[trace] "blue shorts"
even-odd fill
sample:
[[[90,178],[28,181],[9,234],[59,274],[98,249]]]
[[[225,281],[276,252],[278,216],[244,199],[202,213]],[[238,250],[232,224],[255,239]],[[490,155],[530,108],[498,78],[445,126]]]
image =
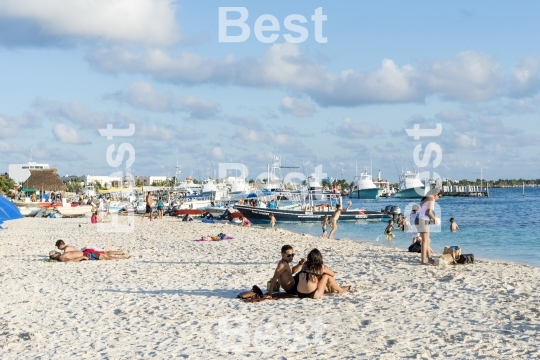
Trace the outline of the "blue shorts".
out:
[[[90,252],[89,251],[87,258],[88,256],[88,260],[99,260],[99,255],[98,253]]]

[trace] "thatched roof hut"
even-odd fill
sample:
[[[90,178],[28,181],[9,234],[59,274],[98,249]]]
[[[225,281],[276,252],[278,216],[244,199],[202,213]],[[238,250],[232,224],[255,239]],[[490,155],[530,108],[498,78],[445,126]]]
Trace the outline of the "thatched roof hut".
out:
[[[29,178],[23,182],[24,188],[33,188],[38,190],[51,191],[65,191],[68,189],[57,174],[57,169],[45,169],[39,170],[31,169]]]

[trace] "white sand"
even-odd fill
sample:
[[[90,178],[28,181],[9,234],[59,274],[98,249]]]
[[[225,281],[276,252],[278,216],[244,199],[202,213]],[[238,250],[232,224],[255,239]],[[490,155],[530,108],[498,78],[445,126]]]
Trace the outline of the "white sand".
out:
[[[183,222],[169,218],[152,222],[136,220],[134,233],[98,233],[87,219],[30,219],[8,222],[0,233],[0,282],[0,359],[57,358],[95,358],[126,359],[147,357],[208,359],[217,358],[308,359],[364,358],[383,359],[410,358],[539,358],[540,269],[529,266],[480,261],[474,265],[443,267],[419,266],[419,254],[349,241],[335,241],[277,231]],[[249,304],[234,298],[240,291],[256,284],[263,287],[272,274],[283,244],[293,245],[297,254],[303,256],[315,246],[321,250],[326,264],[335,270],[338,283],[353,285],[353,292],[341,296],[327,295],[321,300],[288,299]],[[73,246],[96,245],[110,249],[121,248],[129,251],[134,258],[118,261],[90,261],[78,263],[49,263],[42,261],[60,237]],[[196,243],[193,238],[223,232],[236,237],[233,241]]]

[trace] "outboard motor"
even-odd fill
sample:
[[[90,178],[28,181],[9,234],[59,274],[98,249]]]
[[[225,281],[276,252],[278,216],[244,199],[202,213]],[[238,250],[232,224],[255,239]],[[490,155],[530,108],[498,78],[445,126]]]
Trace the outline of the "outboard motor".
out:
[[[391,214],[391,211],[392,207],[393,206],[389,205],[385,207],[384,212],[386,214]]]
[[[391,206],[391,215],[394,221],[397,221],[399,213],[400,214],[401,214],[401,210],[399,206]]]

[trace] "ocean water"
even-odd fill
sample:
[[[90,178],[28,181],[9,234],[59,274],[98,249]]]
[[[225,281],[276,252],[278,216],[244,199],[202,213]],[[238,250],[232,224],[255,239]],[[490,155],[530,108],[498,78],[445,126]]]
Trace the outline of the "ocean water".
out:
[[[431,232],[431,247],[438,255],[446,245],[456,245],[462,247],[462,253],[473,253],[477,259],[501,260],[540,266],[540,209],[535,206],[540,203],[540,187],[525,187],[525,196],[522,196],[522,188],[490,188],[490,197],[443,197],[437,202],[441,210],[435,215],[440,218],[442,224],[440,232]],[[411,234],[394,229],[395,238],[388,243],[383,232],[388,223],[379,221],[375,222],[358,221],[360,222],[339,222],[335,239],[344,238],[407,249],[412,240]],[[350,199],[353,203],[351,208],[362,208],[376,210],[384,209],[387,204],[400,206],[402,213],[411,200],[401,199],[386,199],[366,200]],[[300,233],[307,233],[313,235],[322,235],[321,223],[277,223],[277,227]],[[449,218],[454,217],[460,228],[457,232],[451,232]]]

